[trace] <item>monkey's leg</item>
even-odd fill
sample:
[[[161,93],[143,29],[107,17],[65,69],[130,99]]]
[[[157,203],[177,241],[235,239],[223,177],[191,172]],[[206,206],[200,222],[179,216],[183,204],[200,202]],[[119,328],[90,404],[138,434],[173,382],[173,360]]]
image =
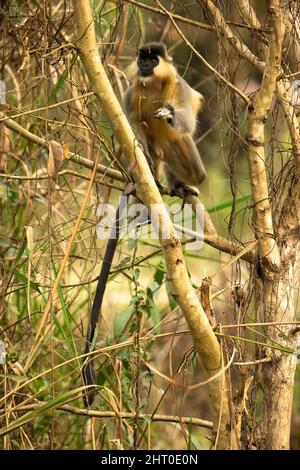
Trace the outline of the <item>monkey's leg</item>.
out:
[[[191,192],[198,195],[199,193],[196,187],[200,185],[206,177],[206,172],[201,157],[193,140],[190,135],[182,135],[181,138],[175,141],[169,142],[163,148],[165,156],[166,165],[165,172],[171,189],[174,193],[178,193],[182,187],[183,194],[187,192]]]
[[[152,165],[150,168],[154,177],[157,186],[160,191],[164,191],[165,189],[163,185],[160,180],[161,178],[162,169],[164,157],[164,154],[161,148],[160,148],[152,141],[148,141],[147,148],[147,158],[150,157]]]
[[[199,196],[199,192],[196,186],[189,185],[179,180],[178,179],[166,164],[165,168],[165,172],[168,183],[169,190],[171,196],[178,196],[185,201],[187,195],[190,194],[197,196]]]

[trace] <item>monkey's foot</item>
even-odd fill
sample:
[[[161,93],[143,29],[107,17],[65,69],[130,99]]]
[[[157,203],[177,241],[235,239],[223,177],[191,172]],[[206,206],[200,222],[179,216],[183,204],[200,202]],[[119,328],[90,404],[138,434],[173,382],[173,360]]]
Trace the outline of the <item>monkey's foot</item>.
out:
[[[185,200],[188,195],[192,195],[197,197],[201,194],[200,193],[196,187],[188,185],[184,183],[180,182],[179,182],[174,185],[174,186],[171,192],[171,196],[178,196],[183,199],[184,202]]]
[[[165,194],[163,193],[167,193],[167,187],[162,184],[161,184],[159,180],[155,178],[155,182],[158,188],[159,192]]]
[[[173,125],[174,117],[174,110],[173,106],[168,103],[165,103],[163,107],[159,108],[154,114],[154,118],[166,120],[168,124]]]

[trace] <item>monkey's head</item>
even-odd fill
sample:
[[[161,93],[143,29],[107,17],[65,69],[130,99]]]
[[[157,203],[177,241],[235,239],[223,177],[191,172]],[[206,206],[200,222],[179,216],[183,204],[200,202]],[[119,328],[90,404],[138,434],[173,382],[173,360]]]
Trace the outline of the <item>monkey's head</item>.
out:
[[[144,46],[139,49],[137,58],[137,62],[139,73],[142,77],[149,77],[152,75],[156,75],[156,76],[170,67],[170,63],[172,63],[172,58],[168,56],[166,48],[164,44],[158,43],[151,43]]]
[[[172,64],[172,58],[168,54],[165,45],[161,43],[149,43],[139,49],[137,54],[137,58],[134,64],[129,69],[130,74],[127,73],[128,78],[137,78],[146,83],[155,79],[166,79],[176,74],[176,71]]]

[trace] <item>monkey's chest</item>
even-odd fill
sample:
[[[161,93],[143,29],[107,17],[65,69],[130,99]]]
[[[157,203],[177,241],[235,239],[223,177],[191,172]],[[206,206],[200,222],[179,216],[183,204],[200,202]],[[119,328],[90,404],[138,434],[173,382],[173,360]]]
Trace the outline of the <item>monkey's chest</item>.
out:
[[[166,94],[161,94],[160,97],[154,93],[140,93],[137,97],[136,108],[137,112],[136,118],[136,122],[139,122],[140,127],[144,134],[151,138],[156,140],[157,142],[167,140],[172,140],[175,136],[174,129],[164,120],[155,118],[154,115],[157,110],[162,107],[166,102],[170,102],[170,97]]]

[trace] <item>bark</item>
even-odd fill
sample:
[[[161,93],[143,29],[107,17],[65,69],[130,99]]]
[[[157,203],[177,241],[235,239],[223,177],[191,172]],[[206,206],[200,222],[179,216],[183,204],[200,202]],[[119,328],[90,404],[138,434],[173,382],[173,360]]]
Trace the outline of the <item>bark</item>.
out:
[[[269,10],[273,31],[268,54],[265,46],[260,47],[262,52],[267,58],[263,81],[268,82],[264,89],[262,102],[256,107],[261,96],[256,97],[254,105],[250,112],[257,114],[249,117],[249,136],[256,136],[250,144],[249,161],[252,189],[254,196],[258,238],[263,238],[259,253],[261,261],[262,274],[261,295],[263,300],[264,322],[291,321],[295,319],[294,299],[295,271],[298,261],[299,227],[299,182],[295,179],[289,195],[284,202],[278,226],[277,240],[275,240],[271,216],[272,217],[267,190],[267,181],[265,176],[262,144],[264,140],[263,125],[263,106],[267,110],[271,103],[270,98],[275,86],[285,113],[291,136],[296,173],[299,173],[299,128],[295,113],[287,96],[287,85],[280,80],[274,84],[281,71],[280,59],[283,36],[281,16],[281,9],[279,3],[270,1]],[[272,353],[272,362],[266,363],[263,367],[263,377],[264,399],[263,419],[257,441],[258,448],[268,450],[290,449],[290,434],[296,361],[294,356],[277,351]],[[286,346],[290,348],[294,341],[292,328],[288,326],[278,329],[266,327],[266,337],[270,340]],[[260,26],[254,11],[251,6],[247,7],[244,0],[239,0],[240,12],[252,25]],[[267,96],[269,100],[263,103]],[[271,354],[266,349],[265,354]],[[273,263],[275,253],[275,265]]]
[[[263,387],[264,393],[263,420],[260,426],[259,438],[257,444],[259,449],[268,450],[288,450],[290,447],[290,434],[293,399],[295,367],[296,367],[296,358],[292,355],[273,350],[271,354],[272,361],[263,365]],[[280,275],[270,276],[262,281],[262,290],[264,301],[264,321],[294,321],[293,287],[294,277],[294,270],[292,265],[286,272],[281,272]],[[268,340],[291,348],[293,341],[293,331],[291,327],[283,327],[277,328],[266,328],[265,334]],[[270,354],[270,350],[265,352],[266,355]]]
[[[254,203],[254,215],[255,231],[258,242],[258,249],[260,264],[264,318],[264,322],[289,321],[294,319],[293,291],[295,255],[291,258],[292,252],[287,249],[290,230],[282,230],[284,245],[279,245],[273,226],[273,217],[269,195],[265,163],[265,133],[264,129],[267,116],[271,106],[281,68],[282,35],[282,20],[280,2],[276,0],[269,0],[268,5],[270,24],[272,29],[264,74],[261,87],[249,109],[249,131],[247,137],[249,148],[248,160],[252,192]],[[264,392],[264,410],[260,436],[258,440],[258,447],[262,449],[289,449],[289,443],[294,383],[295,357],[277,351],[272,353],[272,362],[264,365],[263,370]],[[266,328],[266,335],[270,340],[290,347],[291,334],[291,327],[280,328]],[[287,217],[288,206],[292,207],[287,200],[284,209],[284,216]]]
[[[172,292],[183,312],[192,334],[196,349],[209,375],[212,376],[220,370],[222,364],[220,346],[190,282],[187,272],[180,242],[172,225],[168,213],[165,208],[144,155],[131,129],[120,105],[116,98],[102,64],[97,47],[93,20],[90,3],[84,0],[73,1],[77,43],[84,67],[102,108],[109,118],[115,135],[125,156],[129,168],[134,178],[138,195],[148,209],[150,214],[155,213],[160,236],[160,241],[163,251],[169,280],[172,287]],[[231,413],[227,383],[223,373],[218,378],[211,382],[210,391],[213,413],[214,432],[219,434],[216,447],[222,449],[238,448],[238,446],[231,420]]]

